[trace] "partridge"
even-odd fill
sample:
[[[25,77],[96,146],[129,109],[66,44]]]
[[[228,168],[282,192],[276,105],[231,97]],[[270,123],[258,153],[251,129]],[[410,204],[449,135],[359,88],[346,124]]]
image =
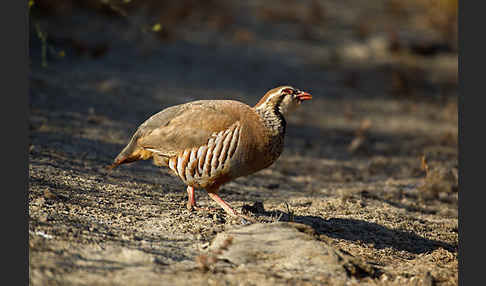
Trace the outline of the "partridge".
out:
[[[310,94],[288,86],[282,86],[269,90],[253,108],[239,101],[229,100],[199,100],[166,108],[149,118],[139,126],[129,142],[114,160],[110,168],[123,164],[152,158],[155,165],[167,167],[187,185],[188,200],[186,207],[190,210],[198,209],[195,198],[194,189],[205,189],[210,197],[231,216],[239,216],[235,210],[218,196],[218,189],[224,184],[239,177],[246,176],[268,167],[275,162],[283,150],[286,125],[285,116],[292,112],[304,101],[313,98]]]

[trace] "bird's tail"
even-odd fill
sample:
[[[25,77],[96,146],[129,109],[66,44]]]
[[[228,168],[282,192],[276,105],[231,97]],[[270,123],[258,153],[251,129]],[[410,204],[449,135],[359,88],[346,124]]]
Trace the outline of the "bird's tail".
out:
[[[106,168],[107,170],[111,170],[116,167],[123,163],[125,161],[123,160],[116,160],[116,158],[112,164],[107,166]]]
[[[129,156],[125,155],[123,150],[114,160],[112,164],[106,167],[109,170],[111,170],[116,167],[120,165],[125,163],[129,163],[128,160]],[[129,162],[133,162],[135,160],[133,160]]]
[[[137,145],[137,139],[140,137],[136,133],[132,138],[129,143],[116,157],[111,165],[107,166],[107,169],[110,170],[122,164],[133,162],[139,160],[143,160],[148,159],[152,156],[152,152],[144,149]]]

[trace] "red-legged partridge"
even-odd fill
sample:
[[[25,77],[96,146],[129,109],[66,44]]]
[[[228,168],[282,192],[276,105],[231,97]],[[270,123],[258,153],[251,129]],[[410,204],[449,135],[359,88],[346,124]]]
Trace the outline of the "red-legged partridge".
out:
[[[255,106],[251,107],[238,101],[228,100],[200,100],[167,108],[154,115],[140,125],[128,144],[115,159],[112,168],[125,163],[152,158],[155,165],[169,167],[187,186],[188,199],[187,206],[189,210],[197,209],[194,192],[194,188],[204,188],[211,198],[216,202],[230,215],[237,216],[235,211],[216,194],[220,186],[236,178],[249,175],[270,166],[280,155],[283,148],[286,125],[285,116],[299,106],[301,102],[313,98],[310,94],[288,86],[280,86],[267,92]]]

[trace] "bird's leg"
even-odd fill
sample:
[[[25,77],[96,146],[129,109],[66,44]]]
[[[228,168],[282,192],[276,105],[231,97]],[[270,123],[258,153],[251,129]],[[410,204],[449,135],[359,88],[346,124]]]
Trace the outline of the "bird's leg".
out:
[[[194,188],[192,186],[188,186],[187,188],[188,198],[187,205],[187,209],[190,211],[194,210],[197,208],[196,204]]]
[[[238,215],[235,210],[233,210],[231,206],[228,204],[222,199],[214,192],[208,192],[208,195],[225,210],[226,213],[234,217],[238,217]]]
[[[189,211],[194,211],[192,210],[199,211],[214,211],[214,209],[210,208],[206,208],[197,206],[196,201],[195,195],[195,191],[193,187],[192,186],[188,186],[187,188],[188,198],[187,204],[186,206]]]
[[[226,213],[233,217],[240,218],[242,224],[256,223],[257,222],[255,219],[248,216],[242,214],[238,214],[232,207],[217,195],[216,192],[208,192],[208,195],[224,209]]]

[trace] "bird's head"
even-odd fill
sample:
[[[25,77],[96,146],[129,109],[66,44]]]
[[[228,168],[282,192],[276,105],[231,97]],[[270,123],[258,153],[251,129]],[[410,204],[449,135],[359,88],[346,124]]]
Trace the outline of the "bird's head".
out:
[[[300,106],[303,101],[312,99],[312,95],[308,93],[294,88],[290,86],[281,86],[276,88],[269,90],[255,106],[254,109],[272,110],[277,111],[284,116],[290,113]]]

